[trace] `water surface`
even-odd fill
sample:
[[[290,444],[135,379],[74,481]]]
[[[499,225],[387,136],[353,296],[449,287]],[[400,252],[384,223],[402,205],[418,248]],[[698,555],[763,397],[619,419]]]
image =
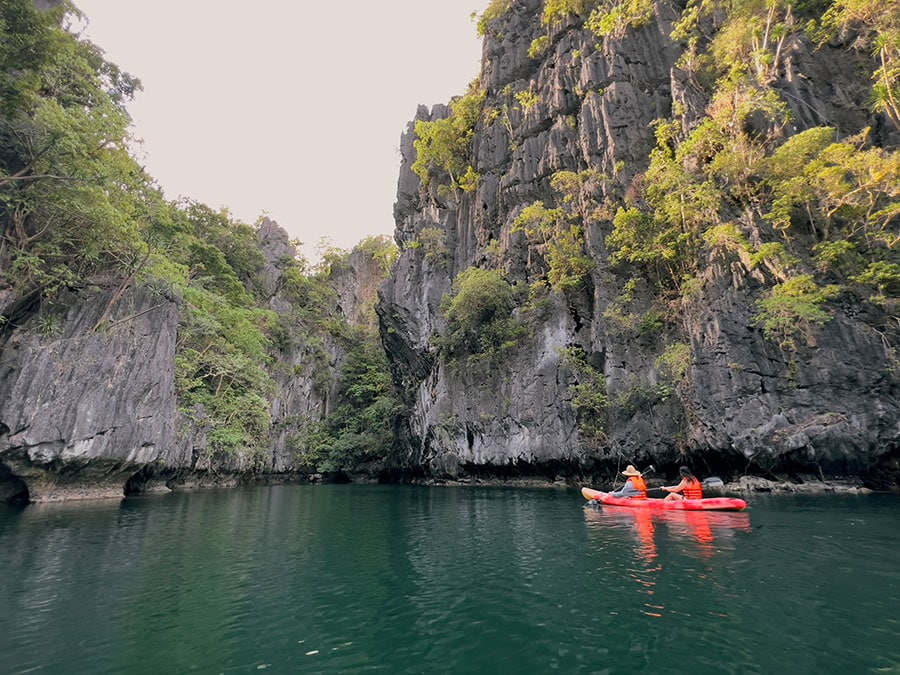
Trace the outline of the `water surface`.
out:
[[[652,513],[614,507],[588,508],[576,489],[349,486],[284,486],[184,493],[84,504],[0,509],[0,651],[3,673],[314,673],[318,672],[455,673],[682,673],[900,673],[900,498],[893,496],[750,496],[748,511],[737,513]]]

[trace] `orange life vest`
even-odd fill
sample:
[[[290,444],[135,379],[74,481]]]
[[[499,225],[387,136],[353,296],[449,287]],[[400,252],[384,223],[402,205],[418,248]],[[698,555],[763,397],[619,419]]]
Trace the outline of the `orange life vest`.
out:
[[[644,480],[642,476],[630,476],[628,480],[630,480],[633,488],[639,491],[639,494],[630,498],[634,499],[647,499],[646,489],[646,485]]]
[[[691,477],[687,486],[683,489],[682,494],[685,499],[702,499],[702,489],[701,482],[695,477]]]

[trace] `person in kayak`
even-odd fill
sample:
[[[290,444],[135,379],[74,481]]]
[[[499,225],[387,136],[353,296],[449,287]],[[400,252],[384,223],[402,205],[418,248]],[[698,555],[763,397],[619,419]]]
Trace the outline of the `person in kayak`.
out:
[[[623,475],[628,477],[623,487],[619,490],[608,493],[613,496],[640,499],[647,499],[646,485],[641,473],[633,465],[629,465],[622,472]]]
[[[693,474],[687,466],[681,466],[679,470],[681,480],[677,486],[663,486],[661,489],[670,493],[664,498],[668,500],[693,499],[702,499],[702,489],[701,482]]]

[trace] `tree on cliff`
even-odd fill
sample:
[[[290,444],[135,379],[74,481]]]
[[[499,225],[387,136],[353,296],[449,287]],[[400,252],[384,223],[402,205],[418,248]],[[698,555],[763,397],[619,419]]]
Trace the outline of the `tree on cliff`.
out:
[[[128,115],[124,106],[140,87],[140,82],[104,59],[100,49],[64,29],[79,13],[67,4],[45,12],[36,10],[29,0],[9,0],[0,6],[0,90],[3,96],[0,111],[0,267],[5,283],[17,288],[19,297],[34,295],[48,300],[60,288],[80,284],[89,275],[112,270],[129,273],[147,249],[140,232],[154,216],[155,201],[147,198],[156,188],[129,154]]]
[[[176,358],[177,392],[181,409],[195,416],[200,405],[213,451],[262,448],[269,428],[268,395],[272,381],[266,371],[272,326],[271,316],[253,306],[254,275],[262,260],[251,228],[195,202],[169,203],[131,155],[130,119],[125,105],[141,87],[139,81],[105,59],[101,50],[74,32],[84,17],[68,2],[46,11],[36,9],[30,0],[8,0],[0,4],[0,280],[2,327],[10,331],[37,317],[41,329],[50,336],[65,314],[65,298],[94,287],[115,290],[95,329],[101,326],[130,283],[148,283],[163,296],[182,299]]]
[[[676,4],[632,0],[555,0],[537,3],[494,0],[477,25],[486,42],[478,82],[484,100],[473,129],[416,124],[411,171],[424,189],[398,207],[401,233],[416,235],[403,254],[384,315],[394,330],[403,383],[421,386],[408,430],[410,454],[427,456],[431,465],[466,470],[470,463],[545,459],[577,435],[578,450],[559,450],[566,460],[587,457],[601,464],[622,447],[681,459],[688,452],[716,459],[730,454],[762,470],[789,465],[805,452],[855,461],[848,446],[869,457],[867,447],[896,446],[896,390],[900,336],[900,156],[896,126],[898,91],[896,1],[832,0],[797,3],[790,0],[694,0]],[[521,410],[482,398],[478,411],[456,387],[490,380],[452,367],[489,354],[502,373]],[[532,334],[528,348],[498,350],[499,318],[524,317]],[[551,359],[528,362],[534,353],[564,347],[566,372],[551,385],[528,377]],[[482,176],[472,194],[455,191],[453,204],[434,185],[449,185],[466,165]],[[841,412],[841,420],[871,419],[865,433],[844,422],[813,440],[822,410]],[[542,310],[535,293],[509,312],[503,280],[544,292]],[[855,401],[841,400],[835,382],[858,377],[868,385],[855,389]],[[434,232],[441,236],[440,266],[423,253]],[[533,451],[509,430],[523,429],[540,449]]]

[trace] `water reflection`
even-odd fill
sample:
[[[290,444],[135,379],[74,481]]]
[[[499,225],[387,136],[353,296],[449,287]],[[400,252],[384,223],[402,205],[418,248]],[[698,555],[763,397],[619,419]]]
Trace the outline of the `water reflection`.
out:
[[[731,537],[736,532],[751,532],[749,514],[742,512],[669,511],[668,511],[659,513],[667,524],[669,531],[693,539],[697,545],[697,550],[701,558],[707,559],[711,557],[719,550],[716,541]]]
[[[709,565],[711,558],[723,550],[722,542],[739,531],[750,532],[750,522],[748,513],[688,511],[675,510],[667,511],[625,507],[601,506],[590,503],[584,507],[584,518],[590,534],[604,550],[604,557],[619,561],[618,571],[637,586],[630,587],[638,593],[638,605],[631,604],[644,616],[662,618],[665,613],[677,613],[683,604],[683,598],[672,599],[665,578],[672,574],[690,570],[694,565],[684,563],[678,556],[685,553],[691,559],[704,563],[701,570],[694,571],[701,584],[709,584],[709,575],[716,565]],[[622,532],[629,534],[631,552],[622,556],[608,550],[623,544]],[[667,570],[663,576],[664,564]]]
[[[692,541],[695,546],[688,552],[703,559],[709,559],[718,551],[717,540],[731,537],[736,532],[747,532],[751,530],[749,514],[744,512],[668,510],[654,510],[616,506],[597,506],[592,503],[584,507],[586,523],[592,528],[630,528],[636,536],[638,545],[637,552],[649,564],[658,556],[655,538],[656,530],[659,525],[664,525],[669,535]]]
[[[897,611],[900,583],[899,498],[755,497],[752,512],[662,512],[614,507],[586,510],[577,491],[455,487],[322,485],[202,491],[124,500],[121,504],[48,505],[0,514],[0,673],[90,673],[96,675],[179,673],[335,673],[388,672],[516,673],[675,672],[668,664],[691,663],[693,674],[784,672],[786,653],[795,672],[894,672],[900,660]],[[791,630],[773,630],[774,617]]]

